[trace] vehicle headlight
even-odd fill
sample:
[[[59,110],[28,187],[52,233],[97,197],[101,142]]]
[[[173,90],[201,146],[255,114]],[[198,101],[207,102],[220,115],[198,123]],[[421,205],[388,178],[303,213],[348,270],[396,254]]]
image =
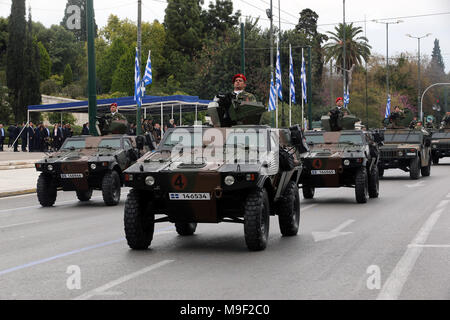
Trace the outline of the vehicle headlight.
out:
[[[437,145],[432,145],[432,148],[435,149],[437,148]]]
[[[401,151],[399,151],[398,154],[399,156],[403,156],[403,152]]]
[[[95,163],[92,163],[90,166],[92,170],[95,170],[97,167]]]
[[[227,186],[230,186],[234,184],[235,182],[235,178],[232,176],[227,176],[224,181]]]
[[[48,165],[47,170],[49,171],[53,171],[53,166],[52,165]]]
[[[155,183],[155,178],[152,176],[148,176],[147,178],[146,176],[145,183],[145,184],[149,186],[153,186]]]
[[[350,160],[346,159],[347,160],[343,160],[345,161],[343,162],[345,166],[349,166],[350,164]]]

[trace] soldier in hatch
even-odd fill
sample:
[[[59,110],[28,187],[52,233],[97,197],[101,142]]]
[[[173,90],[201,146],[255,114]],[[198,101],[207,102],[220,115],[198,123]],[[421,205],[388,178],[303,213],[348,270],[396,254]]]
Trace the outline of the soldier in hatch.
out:
[[[391,127],[399,127],[400,125],[400,121],[405,118],[404,113],[398,106],[395,106],[394,113],[393,111],[389,117],[390,128]]]

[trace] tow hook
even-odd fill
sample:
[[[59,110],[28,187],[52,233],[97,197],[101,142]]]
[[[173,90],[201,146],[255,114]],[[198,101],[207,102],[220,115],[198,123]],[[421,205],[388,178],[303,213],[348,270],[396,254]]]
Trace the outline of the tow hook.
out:
[[[221,199],[223,195],[223,189],[220,187],[216,187],[214,191],[215,197],[217,199]]]

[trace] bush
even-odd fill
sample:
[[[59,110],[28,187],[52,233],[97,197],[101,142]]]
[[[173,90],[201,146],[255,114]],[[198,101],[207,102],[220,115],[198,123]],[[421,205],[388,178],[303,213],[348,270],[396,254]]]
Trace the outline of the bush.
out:
[[[62,85],[59,84],[58,81],[55,80],[51,78],[51,79],[46,80],[41,83],[41,93],[47,95],[52,95],[61,93]]]
[[[85,90],[83,86],[80,84],[78,83],[74,83],[67,86],[62,89],[62,94],[73,99],[75,99],[86,96],[85,95]]]

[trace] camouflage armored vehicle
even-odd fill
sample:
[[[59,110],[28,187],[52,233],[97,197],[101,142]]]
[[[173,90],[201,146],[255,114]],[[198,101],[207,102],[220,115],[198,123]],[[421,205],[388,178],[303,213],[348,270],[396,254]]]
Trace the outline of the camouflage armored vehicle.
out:
[[[55,203],[58,189],[65,191],[76,191],[77,196],[80,201],[89,201],[92,195],[93,190],[102,190],[103,199],[106,205],[110,206],[117,205],[120,200],[120,192],[123,182],[121,174],[124,170],[137,161],[143,148],[143,138],[121,135],[111,135],[102,137],[84,136],[78,136],[66,139],[59,151],[35,163],[36,170],[41,172],[37,182],[37,194],[40,204],[45,207],[51,206]]]
[[[348,114],[332,125],[329,116],[322,116],[322,126],[326,131],[309,131],[304,133],[310,149],[309,153],[303,154],[303,170],[300,179],[304,199],[313,199],[316,188],[331,188],[348,187],[355,188],[355,195],[357,203],[366,203],[368,198],[377,198],[379,194],[379,180],[378,169],[379,151],[378,146],[382,140],[382,136],[377,132],[368,132],[360,130],[354,130],[354,125],[357,119]]]
[[[147,249],[152,241],[155,223],[168,222],[174,223],[178,234],[183,236],[192,235],[195,231],[198,223],[219,223],[223,222],[240,223],[244,225],[245,241],[250,250],[264,250],[268,240],[270,216],[278,215],[281,233],[286,236],[296,235],[299,229],[300,213],[300,204],[298,182],[302,169],[299,153],[306,151],[301,129],[297,126],[290,129],[273,129],[267,126],[251,125],[242,125],[229,128],[215,128],[207,126],[181,127],[168,130],[161,143],[154,153],[148,153],[135,164],[126,170],[124,174],[125,185],[132,188],[127,198],[124,213],[125,235],[131,249]]]
[[[410,179],[417,179],[421,176],[430,176],[431,160],[431,136],[429,132],[422,128],[414,129],[409,129],[399,128],[397,129],[386,129],[384,132],[384,144],[380,149],[380,154],[379,171],[381,178],[384,174],[384,170],[389,169],[397,168],[410,173]]]
[[[448,112],[442,121],[441,126],[439,130],[432,130],[432,160],[433,164],[438,164],[440,159],[444,157],[450,157],[450,112]]]

